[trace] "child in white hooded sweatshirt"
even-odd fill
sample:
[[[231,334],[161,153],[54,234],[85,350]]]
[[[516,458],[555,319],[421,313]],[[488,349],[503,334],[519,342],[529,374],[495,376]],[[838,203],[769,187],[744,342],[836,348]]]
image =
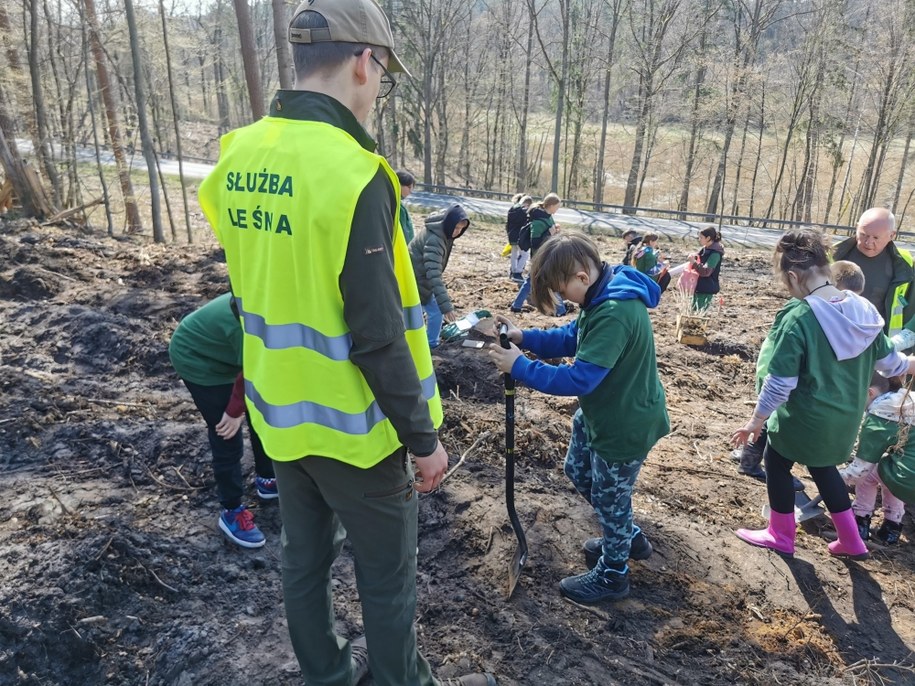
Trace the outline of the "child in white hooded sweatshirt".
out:
[[[768,548],[785,555],[794,554],[796,528],[791,467],[796,462],[806,465],[830,513],[839,538],[828,546],[832,555],[862,559],[868,551],[859,534],[846,487],[835,466],[848,460],[867,398],[867,388],[874,369],[886,377],[915,372],[915,358],[908,358],[896,351],[882,331],[883,320],[872,304],[850,291],[840,291],[832,285],[829,266],[828,245],[823,235],[811,229],[785,233],[775,249],[775,269],[793,297],[779,312],[760,350],[758,366],[765,377],[752,418],[732,436],[736,446],[757,435],[766,422],[767,441],[764,453],[770,509],[769,527],[762,530],[738,530],[736,535],[750,544]]]

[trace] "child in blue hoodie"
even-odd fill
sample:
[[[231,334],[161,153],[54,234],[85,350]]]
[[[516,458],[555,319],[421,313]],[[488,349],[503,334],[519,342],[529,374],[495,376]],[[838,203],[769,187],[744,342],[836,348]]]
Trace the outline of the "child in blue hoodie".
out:
[[[664,392],[658,376],[653,335],[648,310],[659,304],[660,288],[651,278],[627,266],[610,267],[601,261],[596,245],[582,233],[565,233],[545,242],[531,262],[532,300],[541,312],[552,313],[557,294],[581,306],[577,320],[559,328],[520,330],[505,317],[497,317],[498,322],[507,324],[511,347],[490,346],[490,355],[499,369],[532,388],[555,395],[579,396],[580,407],[573,419],[572,434],[564,468],[576,489],[595,509],[604,536],[585,542],[585,552],[591,571],[561,580],[560,593],[576,602],[587,603],[624,598],[629,593],[628,559],[646,559],[652,552],[651,545],[633,521],[631,495],[642,464],[654,444],[670,431]],[[555,366],[526,358],[517,345],[542,358],[575,357],[574,363]]]

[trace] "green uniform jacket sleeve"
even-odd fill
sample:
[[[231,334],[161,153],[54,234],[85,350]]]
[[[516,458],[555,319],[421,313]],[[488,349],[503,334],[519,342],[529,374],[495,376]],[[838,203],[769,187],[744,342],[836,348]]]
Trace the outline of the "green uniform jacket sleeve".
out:
[[[380,407],[394,427],[402,444],[417,456],[427,456],[435,450],[438,439],[404,333],[403,309],[394,270],[393,253],[394,214],[398,209],[391,184],[383,168],[379,167],[378,173],[362,192],[355,209],[347,252],[339,283],[344,303],[344,318],[352,334],[351,361],[360,368]]]
[[[401,202],[400,211],[400,223],[407,243],[409,244],[412,240],[414,236],[414,226],[410,215],[405,205]]]

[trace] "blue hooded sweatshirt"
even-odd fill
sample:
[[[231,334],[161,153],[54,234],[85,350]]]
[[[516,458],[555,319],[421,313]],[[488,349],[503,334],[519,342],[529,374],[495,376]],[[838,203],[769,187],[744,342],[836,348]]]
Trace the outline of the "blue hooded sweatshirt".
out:
[[[580,396],[593,392],[611,370],[601,366],[579,360],[571,364],[550,365],[538,360],[531,360],[523,356],[518,358],[512,366],[511,375],[529,387],[551,395]],[[607,300],[626,300],[639,299],[649,308],[655,308],[660,300],[661,291],[657,283],[648,276],[631,267],[620,265],[612,267],[602,262],[600,278],[588,289],[582,307],[583,311],[591,310]],[[576,355],[578,334],[578,319],[564,326],[551,329],[528,329],[523,331],[522,348],[532,352],[540,358],[570,357]]]

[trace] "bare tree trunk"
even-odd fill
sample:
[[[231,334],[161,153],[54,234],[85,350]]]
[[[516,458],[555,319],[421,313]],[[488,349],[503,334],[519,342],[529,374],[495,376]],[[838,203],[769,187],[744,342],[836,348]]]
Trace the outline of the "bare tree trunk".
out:
[[[650,82],[646,83],[650,75],[639,75],[639,89],[638,87],[640,107],[639,116],[636,128],[634,144],[623,204],[627,207],[634,207],[636,202],[637,186],[641,168],[641,163],[644,140],[651,108],[651,98],[648,94],[652,91]],[[631,210],[623,210],[628,213],[635,213]]]
[[[571,0],[560,0],[562,15],[562,51],[561,74],[557,84],[557,98],[553,147],[551,182],[550,188],[552,192],[558,192],[559,185],[560,151],[563,112],[565,107],[565,92],[568,75],[569,59],[569,11]]]
[[[41,32],[39,28],[39,13],[36,4],[37,0],[28,0],[30,26],[28,47],[29,59],[29,66],[32,88],[32,98],[34,105],[35,119],[37,128],[36,151],[42,168],[50,184],[55,208],[61,208],[62,194],[61,180],[55,164],[52,148],[40,71],[40,43]]]
[[[127,221],[127,232],[132,233],[142,231],[142,226],[123,145],[114,95],[112,91],[98,29],[94,0],[83,0],[86,16],[90,48],[96,64],[97,80],[105,107],[109,138],[116,163],[125,206]]]
[[[893,207],[894,212],[898,206],[902,190],[912,140],[915,133],[915,110],[913,110],[905,143],[900,163],[900,169],[897,178],[892,208]]]
[[[238,27],[245,78],[247,85],[252,116],[255,121],[265,116],[265,107],[263,91],[257,61],[257,48],[251,21],[249,8],[246,0],[233,0]]]
[[[30,170],[20,156],[16,144],[17,132],[14,115],[11,110],[9,98],[5,91],[2,79],[0,79],[0,163],[6,177],[11,183],[26,216],[34,217],[40,220],[54,213],[46,194],[34,172]]]
[[[437,116],[439,124],[438,131],[438,138],[436,152],[436,171],[437,183],[441,185],[447,185],[445,163],[448,151],[449,139],[447,104],[447,99],[444,94],[445,86],[445,71],[441,61],[438,72],[438,88],[440,96],[437,101]]]
[[[533,17],[528,12],[528,32],[525,56],[525,64],[524,87],[522,99],[522,107],[520,120],[518,160],[516,175],[516,190],[525,192],[530,181],[528,167],[528,126],[530,102],[531,80],[531,66],[533,46],[534,28]]]
[[[847,208],[849,211],[849,221],[852,221],[852,202],[850,201],[846,209],[845,198],[850,181],[852,168],[856,150],[860,128],[860,123],[861,115],[859,115],[859,119],[854,131],[849,159],[839,198],[836,222],[841,223],[843,214]]]
[[[181,134],[179,124],[178,108],[175,93],[166,19],[164,0],[160,0],[159,6],[166,62],[166,68],[169,86],[169,92],[176,146],[176,152],[179,169],[179,177],[182,193],[184,214],[188,243],[193,243],[192,229],[189,214],[189,207],[187,195],[187,189],[184,176],[184,167]]]
[[[607,47],[607,61],[604,75],[600,141],[598,149],[598,155],[596,164],[593,195],[595,204],[603,204],[605,181],[605,163],[607,132],[608,127],[612,70],[614,63],[617,30],[622,12],[624,0],[613,0],[612,4],[606,3],[611,13],[610,26]]]
[[[743,167],[743,163],[752,111],[751,107],[748,106],[742,132],[740,148],[737,161],[734,184],[734,192],[732,200],[731,214],[737,216],[740,208],[739,204],[740,194],[740,180]]]
[[[227,133],[231,127],[228,96],[226,90],[226,71],[223,58],[224,41],[222,39],[222,33],[221,29],[218,25],[214,32],[214,45],[215,55],[214,64],[214,74],[219,125],[218,132],[220,136]]]
[[[701,92],[705,77],[706,69],[704,62],[697,68],[693,86],[693,94],[690,119],[690,137],[688,142],[686,162],[678,207],[679,212],[688,212],[690,187],[697,148],[697,140],[699,128],[699,108]],[[704,30],[700,42],[700,59],[703,59],[705,54],[706,34]]]
[[[91,77],[89,48],[85,22],[81,22],[82,36],[82,46],[87,98],[87,108],[89,112],[93,139],[97,170],[101,186],[107,225],[107,232],[109,236],[114,236],[114,224],[111,210],[108,186],[104,173],[104,169],[101,162],[100,147],[98,136],[98,130],[96,118],[96,107]]]
[[[275,43],[278,66],[280,89],[292,89],[294,82],[294,69],[290,45],[287,38],[287,31],[290,19],[286,15],[286,9],[284,0],[271,0]]]
[[[156,159],[153,141],[149,129],[147,118],[147,99],[141,65],[141,56],[133,5],[133,0],[124,0],[134,75],[134,85],[136,96],[136,104],[138,123],[143,154],[146,162],[150,187],[150,199],[154,241],[160,243],[165,241],[161,217],[161,211]]]
[[[53,99],[57,102],[57,112],[59,120],[56,133],[52,134],[52,138],[58,138],[62,151],[61,158],[65,165],[66,189],[62,191],[61,207],[77,207],[83,205],[81,184],[79,182],[76,148],[78,135],[74,111],[79,78],[79,72],[71,73],[60,66],[69,63],[72,56],[72,46],[69,40],[70,28],[66,28],[66,36],[61,28],[64,24],[61,5],[57,4],[56,9],[58,13],[56,17],[52,16],[48,2],[42,2],[42,8],[49,31],[47,40],[50,48],[48,54],[51,73],[56,91]],[[65,91],[63,84],[65,79],[68,85]]]
[[[757,147],[751,183],[750,198],[749,206],[747,214],[752,218],[754,210],[756,186],[762,155],[762,146],[765,127],[765,107],[766,91],[764,82],[761,95],[760,106],[760,112],[758,136]]]

